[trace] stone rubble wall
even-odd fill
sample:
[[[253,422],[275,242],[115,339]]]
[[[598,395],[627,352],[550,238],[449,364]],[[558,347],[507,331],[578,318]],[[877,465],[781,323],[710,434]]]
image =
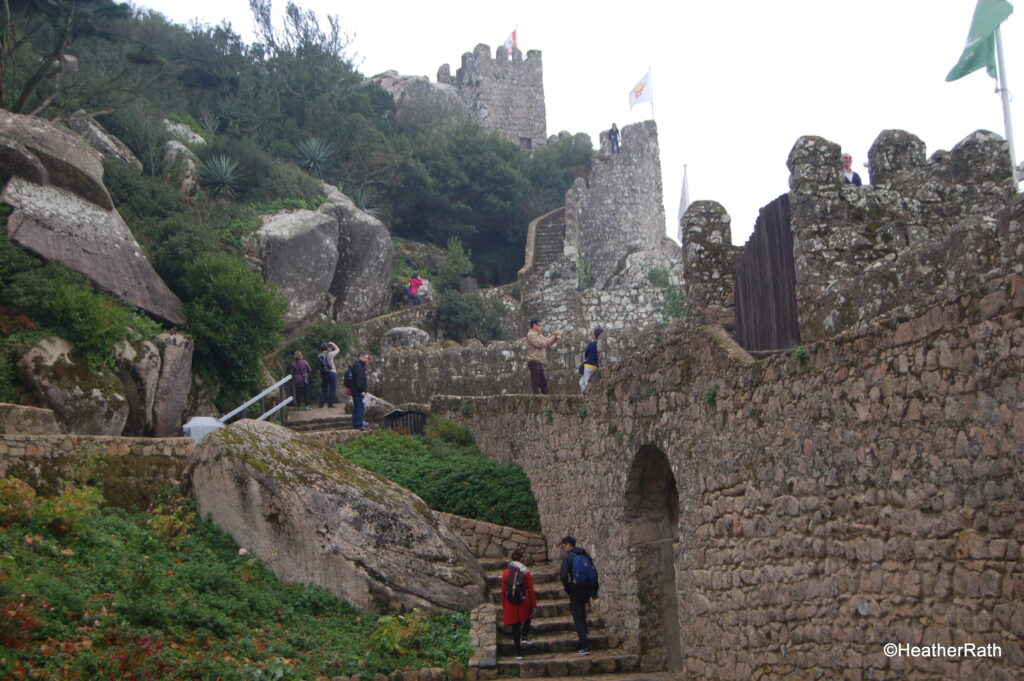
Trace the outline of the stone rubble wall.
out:
[[[60,427],[52,410],[5,403],[0,403],[0,434],[45,435],[58,434],[62,432]]]
[[[431,410],[469,426],[482,449],[497,460],[519,464],[530,477],[550,550],[569,531],[591,552],[602,575],[602,597],[595,609],[637,649],[641,603],[653,587],[637,579],[643,552],[632,551],[629,537],[639,521],[624,502],[639,454],[657,450],[667,457],[678,493],[678,537],[672,545],[681,650],[688,677],[705,679],[858,678],[886,679],[1013,678],[1024,661],[1020,640],[1024,618],[1024,419],[1024,276],[1011,273],[954,297],[936,300],[910,313],[881,317],[827,341],[807,345],[806,354],[778,353],[756,362],[719,330],[672,328],[651,336],[648,351],[609,369],[600,390],[581,396],[436,397]],[[915,644],[998,643],[1004,656],[994,659],[887,659],[881,647],[891,641]]]
[[[516,342],[494,341],[487,345],[471,340],[462,345],[452,342],[429,345],[417,348],[393,348],[382,353],[371,363],[368,377],[371,392],[392,404],[415,403],[428,403],[434,395],[481,395],[529,394],[531,387],[526,360],[525,333]],[[545,373],[551,393],[579,393],[578,367],[588,338],[580,333],[567,333],[553,346],[548,349]],[[602,366],[606,367],[638,350],[644,342],[643,330],[631,329],[610,329],[601,336],[600,349]],[[603,369],[593,376],[588,390],[601,390]],[[549,335],[556,327],[544,323],[544,333]]]
[[[508,558],[512,550],[518,548],[524,552],[523,562],[527,565],[542,565],[548,563],[547,545],[543,536],[536,533],[455,515],[435,510],[434,515],[460,537],[474,555],[482,559],[495,559]]]
[[[194,442],[189,438],[157,438],[72,435],[9,434],[0,436],[0,477],[11,476],[24,480],[42,495],[58,494],[66,483],[97,484],[110,504],[135,509],[147,507],[157,494],[168,487],[180,484],[183,472],[194,450]]]
[[[437,75],[438,84],[454,86],[459,96],[482,127],[528,149],[535,149],[544,145],[547,141],[542,58],[540,50],[528,50],[525,60],[519,48],[513,48],[510,55],[503,46],[499,46],[493,59],[489,45],[479,44],[470,52],[463,54],[461,66],[453,79],[448,63],[441,66]]]

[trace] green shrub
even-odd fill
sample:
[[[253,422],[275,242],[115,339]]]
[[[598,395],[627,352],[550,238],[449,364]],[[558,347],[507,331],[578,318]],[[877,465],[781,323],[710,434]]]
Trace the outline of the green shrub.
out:
[[[659,267],[653,267],[646,273],[646,277],[652,286],[660,288],[666,288],[671,285],[669,272],[665,268]]]
[[[338,449],[348,459],[404,486],[417,494],[433,509],[528,530],[539,530],[539,515],[529,480],[520,467],[511,464],[502,465],[488,458],[473,446],[456,444],[442,437],[430,438],[400,435],[388,429],[352,441]]]
[[[424,429],[424,436],[432,440],[441,440],[458,446],[471,447],[476,447],[475,440],[470,430],[450,420],[434,416],[430,416]]]
[[[448,338],[461,342],[473,337],[484,342],[499,338],[502,333],[503,321],[509,313],[503,302],[484,298],[479,292],[461,293],[446,291],[441,294],[437,312],[438,322]]]
[[[283,296],[267,288],[261,276],[246,267],[242,261],[227,254],[205,253],[188,267],[182,279],[182,285],[187,297],[189,309],[188,329],[195,339],[195,364],[199,372],[220,389],[214,400],[224,405],[260,388],[262,357],[274,350],[280,337],[281,320],[287,304]]]
[[[473,270],[473,264],[471,260],[471,252],[464,248],[462,242],[456,237],[450,237],[446,245],[444,264],[440,267],[435,280],[435,286],[440,291],[457,290],[461,276],[470,274]]]

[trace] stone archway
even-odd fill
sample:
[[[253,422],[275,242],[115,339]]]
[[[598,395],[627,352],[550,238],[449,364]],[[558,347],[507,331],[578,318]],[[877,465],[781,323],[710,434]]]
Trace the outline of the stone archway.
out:
[[[627,483],[624,505],[630,552],[634,562],[638,589],[640,662],[642,671],[680,671],[682,667],[678,599],[675,575],[675,549],[678,544],[679,504],[676,482],[666,455],[654,445],[645,445],[636,455]]]

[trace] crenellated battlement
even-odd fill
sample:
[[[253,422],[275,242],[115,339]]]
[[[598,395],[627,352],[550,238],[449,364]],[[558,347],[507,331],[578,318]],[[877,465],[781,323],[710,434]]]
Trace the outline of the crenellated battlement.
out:
[[[442,65],[437,72],[437,83],[453,86],[476,120],[484,127],[528,149],[538,148],[546,142],[546,114],[543,85],[543,70],[541,50],[528,50],[525,56],[517,47],[510,52],[500,45],[492,58],[489,45],[479,44],[473,50],[462,55],[461,65],[453,78],[449,64]]]

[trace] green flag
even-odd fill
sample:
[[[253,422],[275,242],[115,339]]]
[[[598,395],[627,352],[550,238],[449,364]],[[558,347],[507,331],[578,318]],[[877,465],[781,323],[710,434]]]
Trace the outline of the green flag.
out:
[[[953,81],[984,67],[992,78],[996,78],[995,33],[1001,23],[1012,13],[1013,9],[1008,0],[978,0],[964,50],[959,60],[946,77],[946,81]]]

